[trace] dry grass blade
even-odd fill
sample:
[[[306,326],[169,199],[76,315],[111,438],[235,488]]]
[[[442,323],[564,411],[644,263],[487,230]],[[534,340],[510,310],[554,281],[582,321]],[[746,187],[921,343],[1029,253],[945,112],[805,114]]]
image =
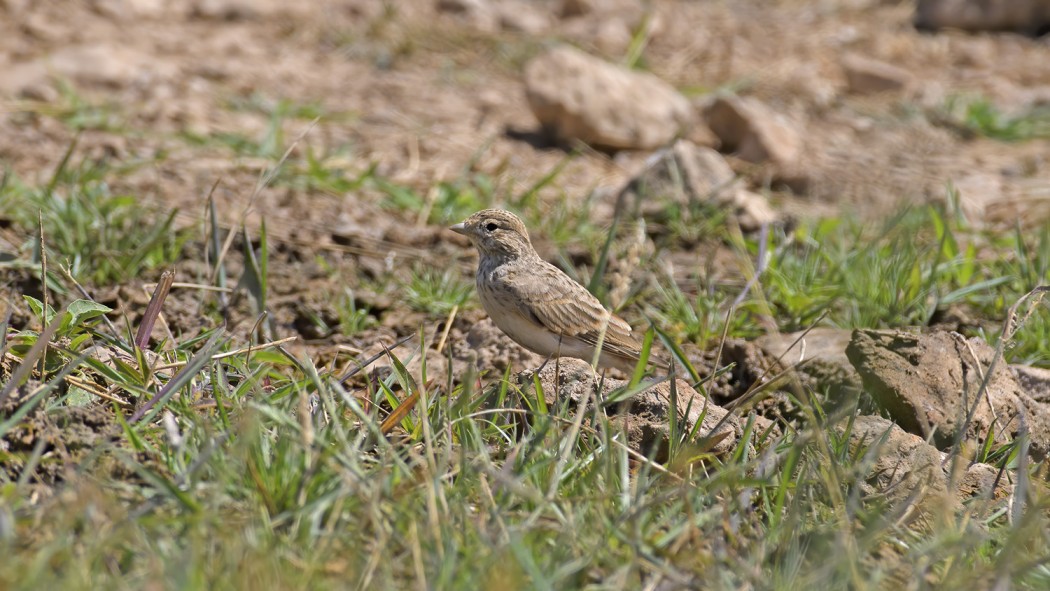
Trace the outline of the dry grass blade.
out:
[[[389,434],[408,414],[417,404],[420,398],[419,390],[415,389],[404,401],[403,400],[380,425],[380,430],[383,435]]]
[[[436,348],[436,352],[440,354],[443,351],[446,340],[456,316],[458,311],[459,306],[458,304],[453,306],[445,323],[445,325]]]
[[[699,454],[707,453],[712,450],[721,442],[732,434],[732,431],[725,431],[714,433],[699,440],[698,445],[693,449],[694,453]]]
[[[44,311],[43,316],[46,323],[46,312],[49,308],[49,291],[47,285],[47,254],[45,246],[45,237],[43,225],[43,212],[38,210],[38,244],[41,267],[41,282],[43,309]],[[45,372],[45,360],[47,356],[47,346],[49,338],[44,341],[44,348],[43,353],[40,357],[38,371],[42,378]]]
[[[142,319],[135,337],[135,345],[142,349],[146,348],[155,323],[160,314],[164,302],[171,289],[175,276],[175,271],[170,269],[163,272],[160,279],[155,288]]]

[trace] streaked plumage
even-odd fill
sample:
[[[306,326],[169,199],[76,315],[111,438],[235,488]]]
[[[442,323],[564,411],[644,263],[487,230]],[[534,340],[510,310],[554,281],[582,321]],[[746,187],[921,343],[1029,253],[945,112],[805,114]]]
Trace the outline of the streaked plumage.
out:
[[[474,214],[450,229],[468,237],[480,254],[476,281],[479,298],[485,310],[500,329],[525,348],[546,357],[569,356],[591,362],[604,329],[604,338],[598,364],[602,367],[614,367],[631,373],[639,360],[641,345],[635,337],[629,324],[607,311],[593,295],[555,266],[543,260],[532,247],[527,230],[519,218],[508,211],[489,209]]]

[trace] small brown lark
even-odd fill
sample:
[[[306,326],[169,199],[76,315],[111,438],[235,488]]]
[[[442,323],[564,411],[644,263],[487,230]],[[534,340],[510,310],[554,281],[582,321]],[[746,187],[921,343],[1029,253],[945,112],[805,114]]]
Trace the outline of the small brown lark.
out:
[[[599,340],[603,344],[597,366],[633,372],[639,360],[641,345],[633,335],[631,326],[605,309],[597,298],[559,269],[541,258],[531,244],[526,227],[518,217],[504,210],[488,209],[476,213],[449,229],[468,237],[480,254],[476,283],[480,301],[495,324],[514,341],[537,354],[548,357],[568,356],[592,362]]]

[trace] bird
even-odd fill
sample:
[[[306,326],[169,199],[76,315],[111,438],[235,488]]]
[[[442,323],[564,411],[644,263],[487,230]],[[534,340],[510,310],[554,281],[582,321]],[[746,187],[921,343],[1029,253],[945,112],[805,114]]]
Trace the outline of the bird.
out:
[[[557,267],[541,258],[532,245],[526,226],[519,217],[506,210],[486,209],[473,214],[448,229],[467,237],[480,255],[476,277],[477,292],[482,306],[498,328],[521,346],[548,359],[565,356],[592,362],[600,342],[601,348],[596,365],[601,368],[615,368],[629,374],[633,373],[640,360],[642,346],[633,333],[631,325],[606,309],[596,297]]]

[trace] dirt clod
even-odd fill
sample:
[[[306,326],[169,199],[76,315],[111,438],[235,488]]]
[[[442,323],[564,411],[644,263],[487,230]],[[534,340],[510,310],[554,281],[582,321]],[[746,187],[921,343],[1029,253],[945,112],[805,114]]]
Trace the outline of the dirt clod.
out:
[[[630,448],[647,455],[656,444],[660,449],[655,457],[657,461],[666,461],[671,411],[671,385],[665,381],[635,395],[615,407],[618,419],[625,421]],[[585,402],[590,406],[605,399],[616,389],[627,385],[628,381],[599,376],[585,361],[563,357],[556,363],[548,363],[538,375],[547,404],[553,406],[569,399],[576,407]],[[676,382],[676,403],[680,418],[680,428],[687,432],[703,417],[698,433],[712,442],[711,451],[716,454],[728,453],[735,448],[743,428],[735,416],[726,418],[727,411],[706,399],[682,379]],[[515,379],[521,388],[531,388],[536,370],[528,370],[517,375]]]
[[[1050,447],[1050,412],[1025,392],[1008,366],[1000,361],[984,385],[995,351],[979,338],[966,338],[956,333],[938,332],[927,334],[912,334],[900,331],[856,330],[845,352],[862,378],[865,389],[896,423],[909,432],[925,437],[931,436],[939,448],[951,447],[958,437],[970,440],[983,440],[990,432],[996,442],[1002,444],[1016,436],[1023,420],[1031,436],[1033,456],[1044,457]]]

